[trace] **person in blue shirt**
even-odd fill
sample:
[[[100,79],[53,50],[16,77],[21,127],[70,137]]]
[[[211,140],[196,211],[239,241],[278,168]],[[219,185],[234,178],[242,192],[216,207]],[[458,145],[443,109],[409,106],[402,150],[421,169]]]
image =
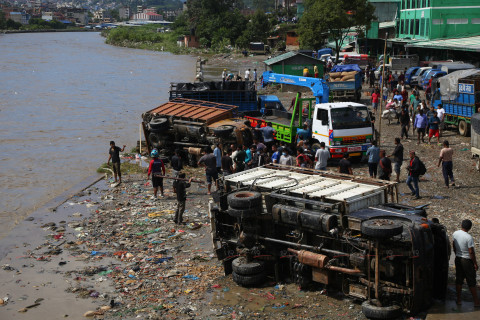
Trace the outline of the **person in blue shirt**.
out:
[[[400,104],[403,100],[403,96],[397,91],[397,92],[394,96],[394,100],[396,99]]]
[[[417,144],[420,144],[420,137],[423,143],[424,141],[425,131],[427,124],[427,118],[422,109],[420,109],[418,114],[416,116],[414,122],[414,128],[416,129],[418,137],[418,141]]]
[[[281,147],[277,148],[277,146],[275,143],[272,147],[272,151],[273,153],[271,159],[272,163],[279,163],[280,158],[282,154],[283,148]]]
[[[221,172],[221,159],[222,157],[221,144],[216,144],[216,146],[213,152],[214,155],[216,159],[216,164],[217,170],[220,174]]]
[[[311,138],[311,134],[309,129],[308,126],[309,125],[304,124],[303,129],[297,129],[297,131],[296,140],[297,144],[302,140],[308,140]]]
[[[263,137],[264,143],[267,147],[267,151],[270,151],[271,147],[274,143],[274,137],[277,132],[272,126],[272,123],[268,121],[267,126],[260,128],[255,128],[255,130],[260,131],[263,133]]]
[[[376,141],[373,141],[371,147],[367,149],[366,156],[368,156],[368,161],[369,173],[371,178],[376,178],[377,174],[378,165],[380,158],[380,150],[377,146],[377,145]]]
[[[252,159],[252,155],[251,151],[249,147],[244,146],[245,150],[244,148],[246,154],[245,161],[246,166]]]

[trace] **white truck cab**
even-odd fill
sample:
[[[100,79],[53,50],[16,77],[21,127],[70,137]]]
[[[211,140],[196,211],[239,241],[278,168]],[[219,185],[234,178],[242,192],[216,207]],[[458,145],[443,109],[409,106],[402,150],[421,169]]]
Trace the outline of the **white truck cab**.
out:
[[[325,103],[316,105],[312,125],[312,138],[319,143],[324,142],[331,154],[332,158],[341,158],[345,152],[352,156],[361,156],[365,154],[367,150],[371,145],[373,138],[373,128],[369,112],[367,106],[358,103],[348,102],[340,102],[338,103]]]

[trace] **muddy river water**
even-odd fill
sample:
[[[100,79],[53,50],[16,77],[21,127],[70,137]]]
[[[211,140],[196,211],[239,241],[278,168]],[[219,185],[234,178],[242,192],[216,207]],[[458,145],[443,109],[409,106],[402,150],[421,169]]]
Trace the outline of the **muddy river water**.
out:
[[[108,46],[99,33],[37,33],[0,35],[0,238],[4,237],[15,225],[35,209],[84,179],[94,174],[99,165],[108,159],[108,141],[114,140],[120,145],[127,145],[126,150],[131,151],[139,137],[140,114],[168,100],[169,82],[193,81],[195,69],[195,57],[177,56],[164,52],[154,52]]]

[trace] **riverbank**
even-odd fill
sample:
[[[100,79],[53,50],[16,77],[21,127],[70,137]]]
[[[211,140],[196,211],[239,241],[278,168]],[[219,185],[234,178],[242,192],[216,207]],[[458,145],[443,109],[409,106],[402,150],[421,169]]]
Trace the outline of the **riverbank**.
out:
[[[31,33],[35,33],[64,32],[99,32],[98,30],[90,29],[85,29],[80,28],[76,29],[46,29],[26,30],[0,30],[0,33],[7,34],[12,34]]]

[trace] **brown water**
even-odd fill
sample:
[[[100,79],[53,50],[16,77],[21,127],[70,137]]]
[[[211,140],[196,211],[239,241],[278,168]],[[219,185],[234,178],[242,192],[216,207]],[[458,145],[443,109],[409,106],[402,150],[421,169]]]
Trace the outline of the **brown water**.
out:
[[[187,56],[177,56],[167,53],[121,48],[106,45],[103,38],[97,33],[33,33],[0,35],[0,238],[36,208],[94,173],[101,163],[107,162],[109,141],[114,140],[120,145],[126,144],[129,152],[139,138],[140,114],[168,100],[169,82],[193,82],[195,70],[195,58]]]

